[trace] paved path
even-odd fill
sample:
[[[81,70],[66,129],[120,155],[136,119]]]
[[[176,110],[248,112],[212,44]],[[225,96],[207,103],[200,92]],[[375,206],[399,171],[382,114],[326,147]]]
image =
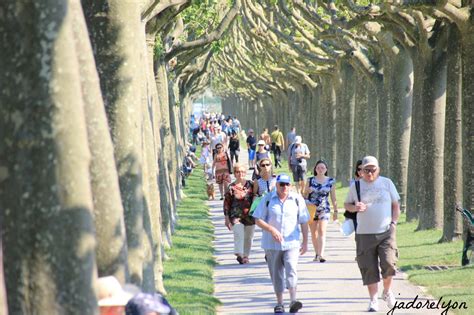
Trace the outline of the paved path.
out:
[[[339,224],[331,222],[328,226],[326,254],[327,263],[313,262],[314,252],[309,239],[309,252],[300,257],[298,272],[298,299],[302,301],[304,308],[298,313],[311,314],[352,314],[365,313],[368,305],[368,296],[367,289],[362,284],[360,274],[355,261],[355,242],[353,237],[343,237],[339,231]],[[254,242],[250,258],[250,264],[239,265],[233,253],[233,234],[225,228],[221,200],[216,186],[216,201],[209,201],[210,210],[215,230],[215,238],[214,245],[217,264],[214,271],[215,297],[222,301],[222,306],[218,308],[218,314],[273,314],[273,308],[275,304],[275,298],[264,257],[264,251],[260,248],[261,232],[260,228],[256,227]],[[394,279],[394,285],[393,290],[399,301],[410,302],[418,295],[422,300],[426,299],[426,295],[422,293],[421,289],[404,280],[404,275],[400,273]],[[432,310],[396,310],[394,314],[433,314]],[[387,313],[388,309],[384,301],[380,299],[380,312]],[[285,307],[288,312],[289,299],[287,292],[284,293]],[[241,153],[241,160],[245,158]],[[383,289],[380,284],[379,291]]]

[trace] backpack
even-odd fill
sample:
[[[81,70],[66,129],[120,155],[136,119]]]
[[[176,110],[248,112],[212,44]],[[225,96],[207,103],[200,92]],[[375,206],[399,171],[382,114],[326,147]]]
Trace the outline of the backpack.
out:
[[[295,199],[294,200],[298,208],[297,217],[297,223],[299,220],[299,202],[297,198]],[[268,208],[270,200],[269,201],[267,197],[266,203],[266,207]]]
[[[344,217],[348,219],[352,219],[354,222],[354,226],[357,227],[357,212],[350,212],[346,210],[343,215],[344,215]],[[360,181],[358,180],[357,179],[354,183],[355,185],[357,196],[358,201],[360,202],[361,198],[360,193]]]

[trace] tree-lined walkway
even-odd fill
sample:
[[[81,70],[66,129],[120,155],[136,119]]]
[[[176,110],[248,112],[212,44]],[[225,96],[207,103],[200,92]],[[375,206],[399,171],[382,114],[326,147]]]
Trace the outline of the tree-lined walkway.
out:
[[[309,239],[309,252],[301,257],[298,270],[298,299],[302,301],[304,306],[300,313],[312,314],[365,313],[368,305],[368,298],[367,289],[362,286],[361,277],[355,261],[355,243],[353,237],[348,238],[341,236],[338,223],[329,223],[327,233],[326,263],[317,263],[312,261],[314,253]],[[209,201],[210,210],[215,230],[215,238],[214,245],[217,264],[214,271],[215,297],[221,301],[222,305],[218,310],[218,314],[240,314],[244,313],[259,314],[272,314],[275,301],[273,290],[264,258],[264,252],[260,247],[261,229],[257,227],[255,233],[254,243],[250,257],[251,263],[243,266],[238,264],[233,253],[233,235],[224,225],[222,202],[217,199],[221,196],[217,195],[216,201]],[[403,274],[399,273],[394,279],[393,291],[400,301],[410,302],[417,296],[426,298],[422,291],[403,278]],[[429,310],[412,310],[396,310],[395,314],[423,313],[430,314]],[[385,313],[389,310],[380,298],[380,311]],[[287,311],[289,302],[287,293],[285,293],[285,307]],[[246,150],[239,157],[246,164]],[[247,177],[250,178],[252,172],[248,171]],[[380,285],[379,292],[383,290]]]

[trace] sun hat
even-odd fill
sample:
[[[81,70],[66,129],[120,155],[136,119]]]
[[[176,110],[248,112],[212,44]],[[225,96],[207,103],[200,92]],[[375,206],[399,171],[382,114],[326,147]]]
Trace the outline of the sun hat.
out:
[[[265,145],[265,141],[263,140],[259,140],[257,144],[260,145]]]
[[[140,290],[133,285],[127,285],[123,288],[117,279],[113,276],[107,276],[105,277],[100,277],[97,282],[98,304],[100,306],[125,306],[130,299]]]
[[[294,142],[296,144],[301,144],[302,142],[302,137],[300,136],[296,136]]]
[[[378,168],[379,167],[378,160],[373,156],[365,156],[362,160],[362,167],[364,168],[368,166],[374,166]]]
[[[290,177],[286,174],[279,174],[276,179],[276,182],[279,183],[286,183],[290,184],[291,182]]]

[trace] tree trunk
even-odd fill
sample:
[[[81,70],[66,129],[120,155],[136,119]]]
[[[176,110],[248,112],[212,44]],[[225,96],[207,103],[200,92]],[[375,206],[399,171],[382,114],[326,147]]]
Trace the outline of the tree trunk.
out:
[[[159,158],[159,168],[162,172],[159,178],[160,195],[162,216],[162,223],[163,243],[165,247],[169,248],[172,244],[171,237],[175,220],[174,215],[175,199],[173,199],[168,159],[173,157],[165,157],[164,154],[160,160]],[[158,60],[155,66],[156,72],[156,87],[157,87],[160,122],[159,128],[163,150],[171,154],[171,138],[169,120],[169,105],[168,82],[165,65],[162,61]]]
[[[462,235],[462,218],[460,213],[455,210],[456,205],[462,203],[463,190],[462,181],[462,74],[460,33],[454,24],[449,27],[449,43],[447,56],[447,79],[448,85],[447,90],[445,140],[444,157],[445,164],[444,165],[444,216],[443,235],[440,241],[451,241],[458,238]]]
[[[3,262],[3,244],[2,240],[3,228],[2,229],[3,224],[1,221],[1,216],[0,218],[0,313],[6,315],[8,315],[7,292],[6,294],[5,285],[5,276]]]
[[[354,171],[354,167],[355,163],[358,159],[362,159],[363,156],[368,155],[368,147],[369,139],[373,136],[366,133],[366,128],[368,125],[373,123],[373,121],[368,120],[368,113],[369,109],[368,98],[367,92],[369,84],[366,80],[365,76],[360,72],[356,74],[357,79],[356,94],[354,125],[354,142],[353,159],[350,161],[351,165],[351,177],[353,177]]]
[[[421,209],[419,224],[417,229],[441,228],[443,223],[444,205],[443,201],[444,183],[443,173],[444,169],[444,141],[445,119],[447,67],[446,42],[441,38],[444,36],[438,36],[437,41],[425,69],[428,73],[425,83],[424,98],[426,100],[424,111],[425,119],[423,140],[426,153],[422,168],[425,184],[423,193],[424,205]],[[444,29],[439,31],[444,33]]]
[[[341,171],[342,175],[341,181],[343,186],[349,186],[349,181],[352,177],[354,144],[354,126],[355,104],[356,85],[355,78],[355,71],[348,63],[344,67],[344,96],[345,100],[344,104],[339,104],[344,106],[343,113],[343,124],[345,126],[343,133],[343,141],[341,144],[345,149],[344,150],[342,167]]]
[[[82,0],[85,10],[101,81],[102,91],[105,98],[106,108],[114,146],[115,161],[117,165],[122,202],[124,208],[128,250],[128,262],[130,274],[130,282],[141,287],[143,279],[143,212],[144,206],[143,202],[142,145],[142,115],[141,104],[142,64],[140,58],[140,48],[144,45],[139,40],[143,37],[137,36],[142,30],[139,5],[133,2],[118,0],[106,0],[98,1]]]
[[[113,275],[124,285],[127,277],[127,248],[124,221],[124,210],[122,206],[117,172],[114,157],[114,150],[110,134],[102,96],[100,89],[100,85],[93,54],[88,35],[81,6],[77,3],[73,8],[75,12],[74,17],[76,43],[75,47],[79,57],[82,92],[82,96],[84,100],[89,146],[92,157],[90,169],[94,206],[94,218],[97,241],[96,253],[99,276]]]
[[[462,34],[462,82],[463,86],[462,91],[463,107],[462,112],[463,134],[463,166],[464,207],[471,210],[471,213],[474,213],[474,131],[474,47],[474,39],[472,35],[474,31],[474,24],[472,16],[472,8],[471,13],[470,27]]]
[[[392,105],[391,142],[393,145],[391,151],[391,160],[390,164],[392,167],[391,176],[400,194],[400,208],[404,213],[406,209],[406,202],[410,140],[413,96],[413,83],[414,79],[413,72],[413,63],[408,53],[400,46],[399,53],[394,61],[391,73],[392,83]]]
[[[0,68],[2,72],[0,80],[0,146],[2,153],[0,160],[0,206],[3,222],[5,276],[10,314],[97,314],[97,301],[94,290],[96,276],[95,251],[95,235],[92,209],[93,205],[89,174],[90,154],[88,147],[83,101],[81,92],[78,56],[75,48],[71,7],[74,1],[61,3],[43,2],[2,5],[3,18],[0,23]],[[36,17],[33,24],[31,17]]]

